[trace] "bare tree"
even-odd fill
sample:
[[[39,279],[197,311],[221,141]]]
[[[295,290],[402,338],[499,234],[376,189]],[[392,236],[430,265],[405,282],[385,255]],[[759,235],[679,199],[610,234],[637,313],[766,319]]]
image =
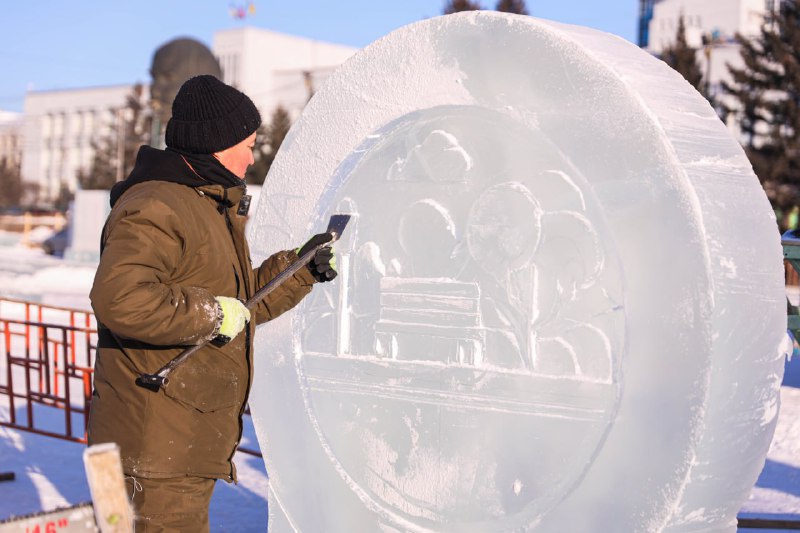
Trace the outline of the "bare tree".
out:
[[[109,189],[118,181],[125,178],[133,168],[136,156],[141,145],[148,143],[152,121],[152,112],[143,97],[143,86],[137,83],[127,97],[125,106],[115,111],[115,123],[109,136],[92,142],[94,154],[90,168],[80,170],[77,176],[78,182],[83,189]]]
[[[280,105],[272,112],[270,123],[262,125],[259,129],[256,138],[256,145],[254,149],[254,164],[249,167],[245,177],[247,183],[262,185],[281,145],[291,126],[291,121],[288,111]]]
[[[20,164],[3,157],[0,161],[0,188],[4,192],[0,197],[0,208],[19,207],[23,201],[24,187],[22,181]]]

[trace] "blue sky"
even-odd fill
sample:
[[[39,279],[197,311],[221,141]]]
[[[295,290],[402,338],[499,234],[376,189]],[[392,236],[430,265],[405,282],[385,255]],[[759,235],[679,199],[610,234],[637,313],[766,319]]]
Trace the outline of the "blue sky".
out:
[[[0,79],[0,110],[21,111],[26,90],[46,90],[143,82],[149,82],[148,71],[153,51],[168,40],[181,36],[190,36],[210,45],[214,31],[240,26],[249,25],[326,41],[361,47],[401,26],[441,14],[443,0],[254,0],[255,14],[243,21],[235,20],[229,13],[231,6],[245,6],[245,0],[39,0],[34,2],[3,2],[2,23],[0,34],[0,59],[4,72]],[[591,27],[616,34],[635,43],[638,12],[638,0],[526,0],[532,16]],[[485,8],[493,8],[497,0],[479,0]]]

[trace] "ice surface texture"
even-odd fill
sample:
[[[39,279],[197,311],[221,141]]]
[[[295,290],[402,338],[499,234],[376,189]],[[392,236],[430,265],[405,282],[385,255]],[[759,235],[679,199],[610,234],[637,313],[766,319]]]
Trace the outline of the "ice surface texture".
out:
[[[786,322],[780,241],[772,212],[744,154],[707,102],[670,68],[621,38],[589,29],[494,12],[470,12],[427,20],[399,29],[353,56],[317,93],[285,141],[267,179],[251,235],[256,259],[306,241],[336,211],[356,215],[337,249],[341,275],[332,284],[320,285],[299,308],[259,330],[252,406],[271,481],[271,531],[709,531],[734,529],[736,513],[761,469],[776,420]]]

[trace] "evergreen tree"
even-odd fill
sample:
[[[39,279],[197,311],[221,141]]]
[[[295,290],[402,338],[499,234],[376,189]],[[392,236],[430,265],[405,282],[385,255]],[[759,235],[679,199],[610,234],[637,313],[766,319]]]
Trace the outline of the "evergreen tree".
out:
[[[523,15],[529,15],[526,5],[524,0],[498,0],[495,9],[496,11]]]
[[[474,2],[470,0],[447,0],[444,5],[443,12],[444,15],[465,11],[478,10],[482,9],[478,2]]]
[[[279,106],[272,112],[270,123],[262,125],[259,129],[256,138],[256,145],[254,149],[254,164],[249,167],[245,177],[247,183],[259,185],[263,183],[283,141],[291,126],[291,120],[288,112],[283,106]]]
[[[697,61],[696,50],[688,46],[686,38],[686,29],[683,15],[681,14],[679,18],[677,32],[675,42],[663,50],[662,55],[662,60],[679,73],[693,86],[702,94],[707,97],[703,81],[703,77],[700,66]]]
[[[116,119],[109,136],[92,142],[94,153],[90,168],[80,170],[77,176],[78,182],[83,189],[109,189],[120,179],[124,179],[132,170],[140,145],[148,143],[152,121],[152,113],[143,98],[143,88],[141,84],[136,84],[131,93],[127,96],[125,105],[116,111]]]
[[[741,48],[740,52],[744,63],[744,68],[729,68],[734,83],[723,85],[725,92],[729,94],[737,105],[727,107],[726,111],[737,114],[744,137],[744,148],[774,208],[780,213],[787,213],[800,204],[800,77],[800,0],[785,0],[776,17],[764,25],[760,34],[750,39],[737,35]],[[778,220],[782,230],[786,228],[786,221]]]

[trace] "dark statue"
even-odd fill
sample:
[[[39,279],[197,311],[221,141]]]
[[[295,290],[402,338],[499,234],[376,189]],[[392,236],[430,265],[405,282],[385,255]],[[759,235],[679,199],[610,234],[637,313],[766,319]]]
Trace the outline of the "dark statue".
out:
[[[183,82],[192,77],[203,74],[210,74],[222,79],[221,67],[209,48],[199,41],[189,38],[178,38],[168,42],[157,49],[153,56],[150,72],[152,79],[151,92],[151,107],[154,113],[154,131],[160,136],[171,115],[171,108],[174,98]]]

